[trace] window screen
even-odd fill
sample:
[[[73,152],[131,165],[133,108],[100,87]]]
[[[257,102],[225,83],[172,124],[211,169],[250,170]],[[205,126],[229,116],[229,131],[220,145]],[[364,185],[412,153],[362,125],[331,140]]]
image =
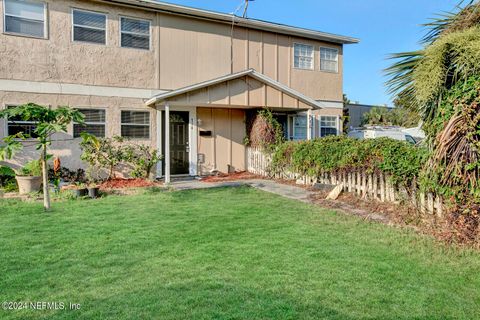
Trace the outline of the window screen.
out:
[[[337,49],[325,48],[321,47],[320,50],[320,68],[322,71],[326,71],[337,72],[338,70],[338,51]]]
[[[307,117],[305,116],[295,116],[293,120],[293,132],[294,134],[293,139],[296,140],[305,140],[307,137]]]
[[[320,136],[323,137],[333,135],[337,135],[337,117],[333,116],[321,116],[320,119]]]
[[[106,44],[106,15],[100,13],[83,11],[79,10],[73,10],[73,40],[100,44]]]
[[[301,44],[294,44],[294,66],[295,68],[306,69],[312,70],[314,67],[314,50],[313,46]]]
[[[36,127],[36,122],[32,121],[27,121],[21,120],[23,119],[18,116],[14,116],[16,117],[9,117],[7,120],[7,129],[8,135],[14,135],[20,133],[24,133],[22,134],[28,135],[32,138],[36,138],[38,136],[33,133]],[[17,106],[9,106],[6,108],[14,108]]]
[[[150,136],[150,113],[142,111],[121,111],[121,136],[125,137],[134,138],[143,138],[148,139]]]
[[[37,2],[13,0],[5,0],[4,17],[4,31],[7,32],[42,38],[45,38],[45,3],[41,2]]]
[[[98,137],[105,137],[105,110],[99,109],[77,109],[85,115],[85,125],[74,123],[74,133],[73,135],[75,138],[80,137],[81,133],[84,132],[91,134]]]
[[[133,19],[129,18],[122,17],[120,18],[121,26],[121,46],[124,47],[141,49],[150,50],[150,22],[146,20]]]

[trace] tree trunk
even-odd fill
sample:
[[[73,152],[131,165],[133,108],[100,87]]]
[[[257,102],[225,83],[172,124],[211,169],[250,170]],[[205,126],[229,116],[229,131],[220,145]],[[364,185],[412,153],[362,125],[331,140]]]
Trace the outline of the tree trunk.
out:
[[[42,149],[42,163],[43,183],[44,207],[45,211],[48,211],[50,208],[50,198],[49,193],[48,178],[47,157],[47,146],[43,144]]]

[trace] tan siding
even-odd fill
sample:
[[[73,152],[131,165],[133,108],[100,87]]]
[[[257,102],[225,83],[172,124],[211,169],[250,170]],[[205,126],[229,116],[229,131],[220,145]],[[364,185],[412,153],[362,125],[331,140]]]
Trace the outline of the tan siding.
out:
[[[231,68],[230,64],[231,54],[230,30],[227,25],[219,25],[215,23],[183,17],[174,16],[162,14],[160,19],[161,29],[161,47],[160,45],[161,64],[160,85],[162,89],[175,89],[221,76],[230,73]]]
[[[246,160],[245,154],[245,150],[244,139],[246,134],[245,117],[245,113],[243,110],[231,109],[231,124],[232,128],[231,130],[232,134],[231,137],[232,145],[231,150],[232,158],[231,165],[233,166],[233,170],[238,171],[242,171],[246,170],[245,160]]]
[[[283,93],[279,90],[263,83],[253,78],[246,76],[246,77],[210,86],[210,87],[200,89],[168,99],[170,105],[175,106],[209,106],[222,107],[229,106],[243,108],[260,108],[266,106],[272,108],[305,109],[309,109],[309,106],[295,98]]]
[[[198,152],[204,155],[205,159],[204,163],[200,165],[200,175],[208,175],[211,170],[215,169],[226,173],[231,165],[231,170],[240,171],[245,170],[245,148],[243,144],[243,140],[245,135],[245,114],[244,110],[221,108],[197,108],[197,118],[202,120],[198,130],[208,130],[212,131],[212,137],[208,137],[198,136]]]

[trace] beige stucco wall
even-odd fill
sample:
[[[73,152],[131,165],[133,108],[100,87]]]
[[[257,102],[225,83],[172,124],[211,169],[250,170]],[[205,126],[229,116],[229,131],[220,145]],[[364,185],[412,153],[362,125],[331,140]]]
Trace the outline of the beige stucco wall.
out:
[[[198,136],[197,149],[199,154],[203,155],[204,159],[203,163],[199,163],[199,175],[208,175],[211,170],[217,170],[221,172],[227,173],[230,165],[230,170],[235,171],[242,171],[246,169],[245,160],[245,147],[243,143],[246,134],[245,119],[245,110],[221,108],[211,108],[199,107],[197,110],[198,130],[209,131],[213,132],[211,137]]]
[[[156,14],[151,12],[110,5],[89,1],[47,0],[48,10],[48,39],[40,39],[10,35],[0,33],[0,79],[9,79],[96,85],[138,88],[156,89],[158,85],[158,29],[156,25]],[[107,45],[76,42],[72,42],[72,8],[83,9],[107,13]],[[151,40],[152,46],[150,51],[120,47],[119,24],[120,15],[146,19],[150,20],[152,32]],[[0,23],[3,32],[3,1],[0,1]]]
[[[156,109],[145,107],[142,99],[133,99],[110,97],[82,96],[78,95],[61,95],[24,93],[0,91],[0,109],[8,105],[15,105],[33,101],[38,104],[47,105],[54,107],[64,105],[81,108],[106,109],[106,136],[110,137],[121,134],[120,115],[122,110],[137,110],[150,112],[150,139],[146,140],[136,139],[134,141],[139,143],[146,144],[156,147]],[[51,145],[51,153],[56,156],[60,157],[62,165],[71,169],[84,168],[85,166],[80,159],[81,152],[79,146],[80,138],[73,138],[73,125],[70,126],[66,134],[59,134],[54,137],[55,142]],[[39,159],[39,153],[31,146],[25,148],[22,152],[18,153],[15,158],[7,162],[14,166],[18,166],[32,159]],[[4,119],[0,119],[0,139],[7,133],[6,122]],[[28,146],[29,142],[24,144]]]

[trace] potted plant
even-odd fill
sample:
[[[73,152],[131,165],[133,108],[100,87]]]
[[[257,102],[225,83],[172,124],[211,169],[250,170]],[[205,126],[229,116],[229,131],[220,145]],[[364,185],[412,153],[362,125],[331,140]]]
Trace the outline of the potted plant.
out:
[[[99,195],[99,185],[96,183],[101,180],[100,177],[101,176],[98,167],[90,163],[90,164],[86,171],[86,176],[88,183],[87,187],[88,191],[88,196],[93,199],[97,198]]]
[[[76,183],[74,187],[70,189],[73,191],[73,195],[77,198],[84,197],[88,195],[88,189],[87,189],[85,184],[83,183]]]
[[[99,195],[99,186],[94,183],[90,184],[89,184],[87,188],[88,190],[88,196],[93,199],[97,198]]]
[[[33,160],[26,163],[21,169],[16,171],[16,179],[19,189],[19,194],[26,194],[34,192],[39,192],[42,184],[42,168],[40,160]]]

